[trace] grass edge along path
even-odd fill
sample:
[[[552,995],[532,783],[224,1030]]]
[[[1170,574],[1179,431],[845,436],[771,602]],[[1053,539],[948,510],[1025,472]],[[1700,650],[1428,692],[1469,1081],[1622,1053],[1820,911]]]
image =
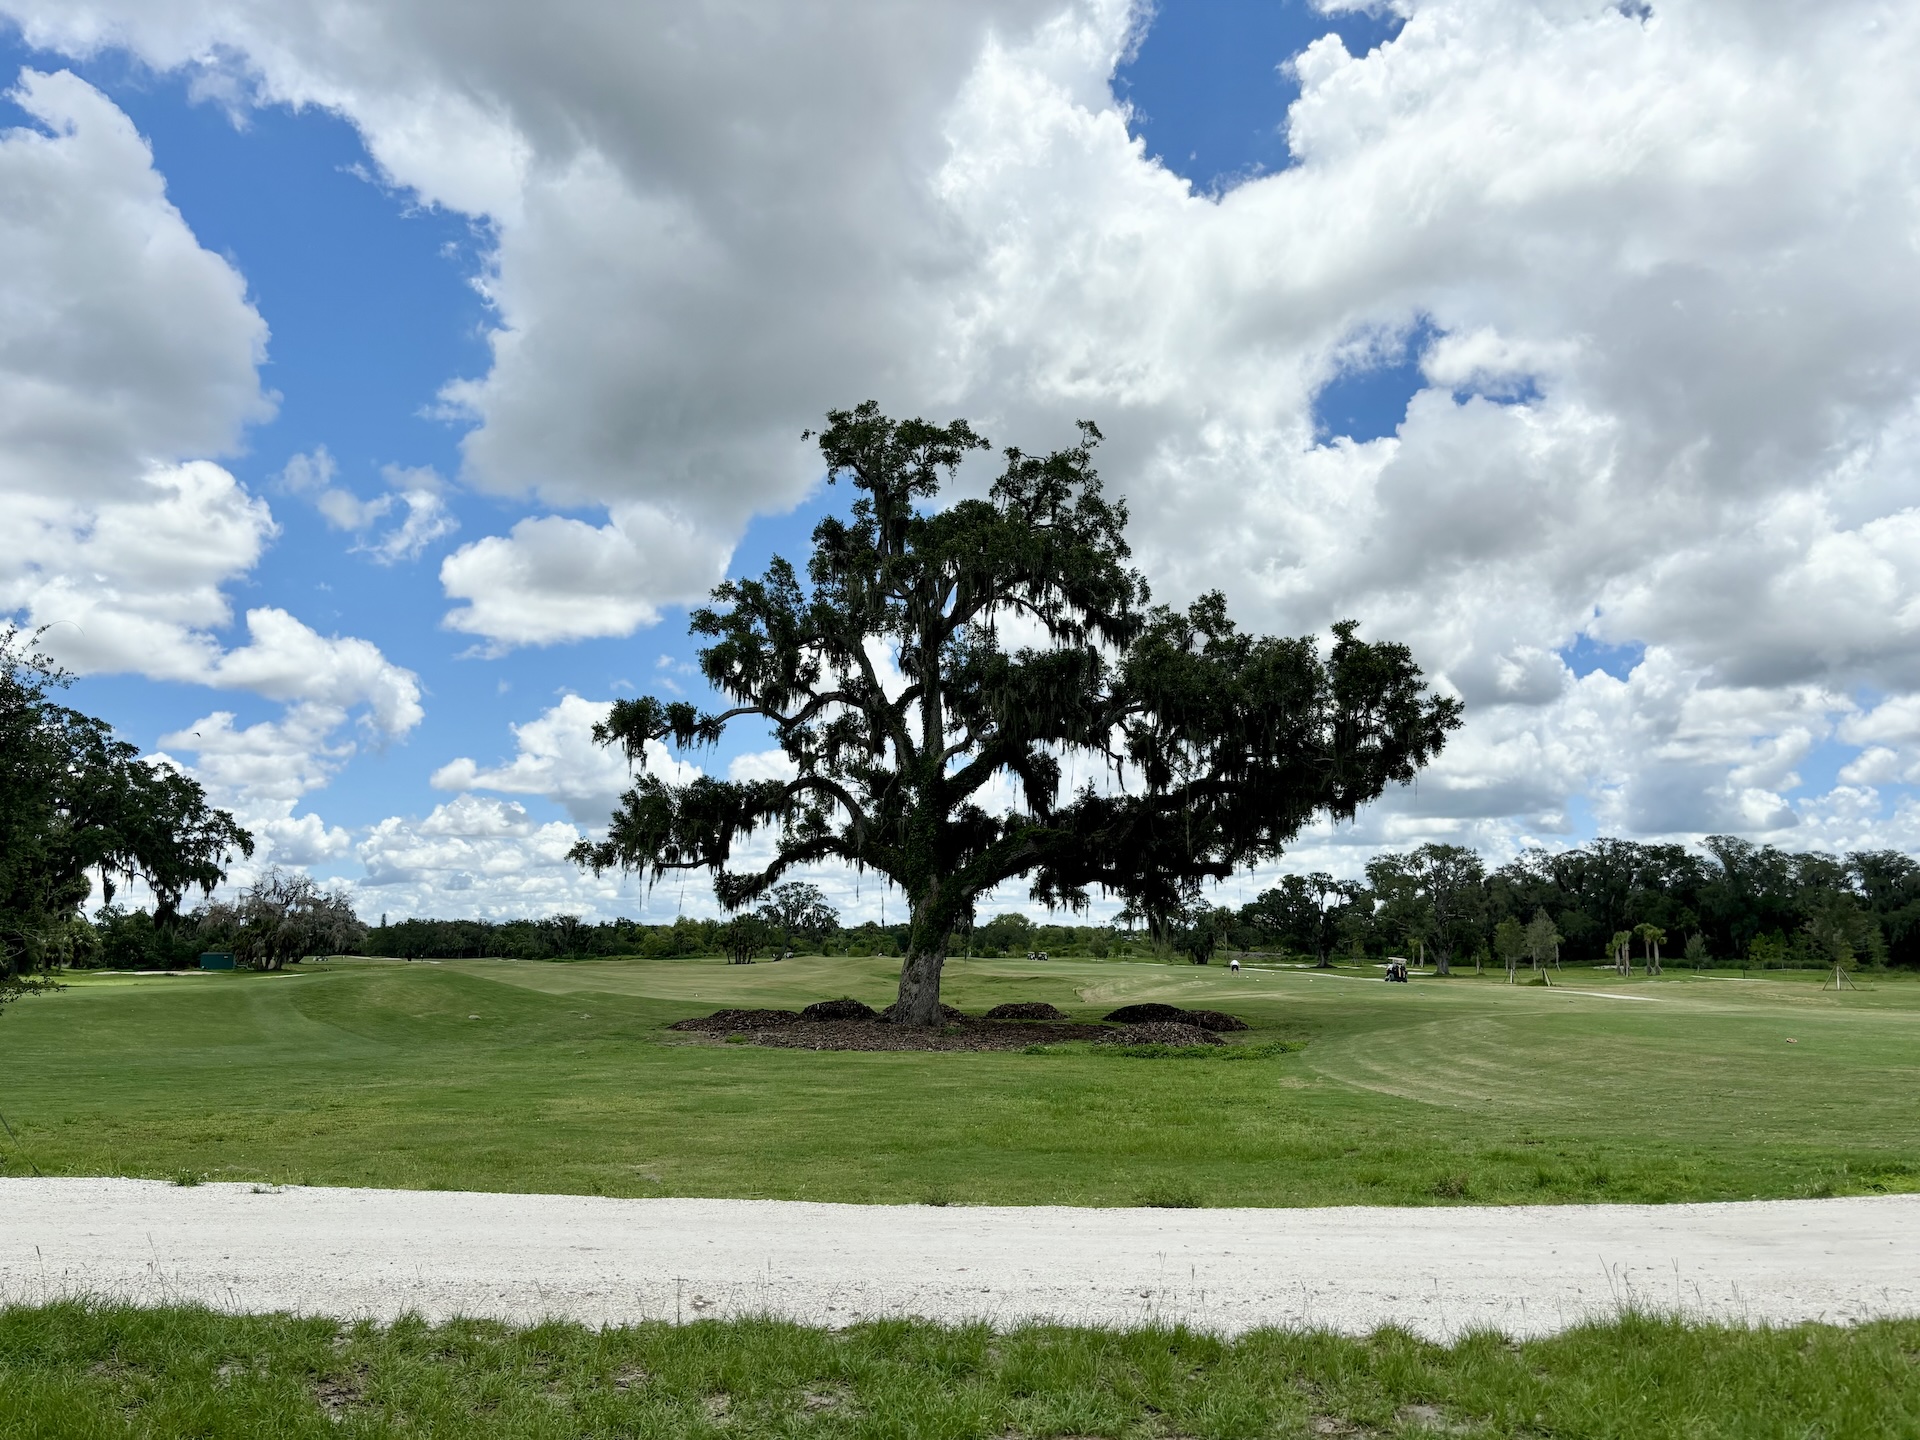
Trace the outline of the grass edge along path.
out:
[[[899,1319],[831,1331],[762,1318],[598,1329],[555,1323],[519,1329],[491,1322],[344,1324],[326,1318],[230,1315],[197,1308],[137,1308],[76,1302],[0,1309],[0,1433],[21,1437],[364,1437],[429,1434],[438,1437],[924,1437],[935,1440],[1089,1437],[1219,1440],[1274,1436],[1665,1437],[1870,1437],[1920,1434],[1920,1320],[1882,1321],[1857,1326],[1727,1327],[1635,1313],[1520,1344],[1488,1331],[1439,1346],[1388,1328],[1361,1340],[1308,1331],[1258,1331],[1230,1341],[1176,1327],[1109,1331],[1033,1325],[1004,1332]]]

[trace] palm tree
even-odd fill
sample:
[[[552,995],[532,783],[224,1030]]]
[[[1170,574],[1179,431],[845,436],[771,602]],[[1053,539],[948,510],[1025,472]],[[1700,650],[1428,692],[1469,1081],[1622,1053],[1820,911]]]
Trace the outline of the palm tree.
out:
[[[1610,950],[1616,972],[1623,976],[1631,976],[1630,945],[1633,938],[1632,932],[1622,930],[1614,933],[1610,942]]]
[[[1632,935],[1641,940],[1649,974],[1657,975],[1661,973],[1659,946],[1666,938],[1664,930],[1650,923],[1642,923],[1634,927]]]

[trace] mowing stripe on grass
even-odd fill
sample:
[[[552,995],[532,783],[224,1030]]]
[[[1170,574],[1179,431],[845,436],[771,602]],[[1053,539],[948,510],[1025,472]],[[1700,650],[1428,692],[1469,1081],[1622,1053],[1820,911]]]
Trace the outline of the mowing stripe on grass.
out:
[[[1590,992],[1571,987],[1555,987],[1562,989],[1563,993],[1571,996],[1580,995],[1595,998],[1601,998],[1648,1003],[1663,1003],[1659,997],[1626,995],[1609,992]]]

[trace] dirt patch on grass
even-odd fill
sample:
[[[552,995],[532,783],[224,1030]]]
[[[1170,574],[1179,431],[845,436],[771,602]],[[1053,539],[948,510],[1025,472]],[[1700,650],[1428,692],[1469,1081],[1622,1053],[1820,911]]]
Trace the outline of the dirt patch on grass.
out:
[[[349,1411],[363,1403],[368,1378],[364,1367],[357,1367],[353,1371],[319,1378],[313,1386],[315,1400],[323,1411],[333,1420],[338,1421],[345,1419]]]

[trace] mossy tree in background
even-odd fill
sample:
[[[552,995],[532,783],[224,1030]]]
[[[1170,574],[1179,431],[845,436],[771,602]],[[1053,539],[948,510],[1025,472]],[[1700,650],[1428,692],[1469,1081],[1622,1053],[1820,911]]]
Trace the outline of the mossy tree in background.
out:
[[[718,932],[718,941],[730,964],[751,964],[759,952],[773,940],[773,933],[759,914],[741,914],[733,917]]]
[[[791,953],[797,944],[818,948],[840,929],[839,915],[826,902],[824,895],[816,886],[801,882],[788,882],[774,887],[755,913],[767,930],[769,943],[776,943],[783,952]]]
[[[272,867],[231,901],[209,905],[199,918],[198,929],[205,943],[232,951],[240,965],[253,970],[277,971],[308,956],[335,955],[356,951],[367,935],[368,927],[358,919],[346,894],[324,889],[308,876]]]
[[[693,619],[704,677],[735,704],[713,713],[648,697],[616,702],[596,738],[621,747],[640,772],[601,844],[582,843],[574,856],[597,870],[711,870],[721,904],[734,910],[761,897],[794,867],[837,861],[877,871],[905,891],[911,916],[896,1018],[934,1023],[945,956],[981,894],[1023,877],[1041,904],[1081,907],[1094,887],[1126,897],[1163,927],[1210,882],[1277,854],[1314,815],[1345,817],[1427,764],[1459,721],[1458,702],[1431,694],[1405,646],[1361,641],[1351,621],[1335,626],[1331,644],[1242,633],[1216,593],[1182,611],[1152,606],[1125,539],[1126,506],[1105,498],[1091,458],[1100,433],[1083,423],[1081,444],[1038,457],[1011,448],[986,497],[933,503],[966,455],[987,445],[966,422],[891,421],[872,402],[830,414],[818,441],[830,480],[849,479],[857,493],[850,518],[819,522],[805,581],[778,557],[761,578],[724,582]],[[674,783],[645,769],[650,744],[712,745],[735,719],[765,723],[793,767],[792,779]],[[777,835],[771,859],[748,871],[729,870],[735,844],[768,829]],[[982,802],[1009,777],[1021,796],[1011,814]],[[1003,627],[1028,643],[1003,645]]]

